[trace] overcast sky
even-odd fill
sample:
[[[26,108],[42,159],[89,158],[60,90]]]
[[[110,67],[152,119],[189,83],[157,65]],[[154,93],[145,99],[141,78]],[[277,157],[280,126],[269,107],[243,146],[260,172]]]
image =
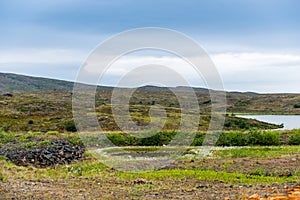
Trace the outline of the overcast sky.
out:
[[[78,70],[93,49],[100,43],[109,37],[122,31],[134,28],[147,27],[160,27],[173,29],[181,32],[196,40],[207,52],[215,64],[223,80],[225,89],[232,91],[281,92],[300,92],[300,1],[296,0],[195,0],[184,1],[180,0],[54,0],[1,0],[0,5],[0,72],[8,72],[70,80],[75,80]],[[111,71],[104,80],[103,84],[114,85],[119,74],[133,64],[162,64],[180,67],[184,65],[178,58],[166,55],[149,55],[145,53],[141,55],[130,55],[120,60]],[[202,80],[194,80],[191,75],[191,85],[201,87],[205,86]]]

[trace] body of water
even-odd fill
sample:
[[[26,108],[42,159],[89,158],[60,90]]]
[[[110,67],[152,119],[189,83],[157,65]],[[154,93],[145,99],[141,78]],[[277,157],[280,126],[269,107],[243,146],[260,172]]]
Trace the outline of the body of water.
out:
[[[257,120],[275,124],[284,124],[284,128],[281,128],[286,130],[295,129],[299,129],[300,127],[300,115],[237,115],[237,117],[248,118],[255,119]]]

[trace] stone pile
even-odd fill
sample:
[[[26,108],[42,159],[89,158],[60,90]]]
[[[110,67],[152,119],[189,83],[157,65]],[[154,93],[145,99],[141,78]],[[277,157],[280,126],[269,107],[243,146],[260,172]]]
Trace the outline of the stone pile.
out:
[[[51,141],[50,145],[43,147],[38,147],[29,149],[17,147],[13,148],[9,147],[5,148],[0,148],[0,155],[5,157],[9,160],[17,165],[22,166],[26,166],[31,165],[42,168],[50,166],[54,166],[58,164],[67,164],[75,160],[78,160],[83,157],[84,151],[84,147],[77,145],[72,145],[68,142],[63,140],[54,140],[56,141]]]

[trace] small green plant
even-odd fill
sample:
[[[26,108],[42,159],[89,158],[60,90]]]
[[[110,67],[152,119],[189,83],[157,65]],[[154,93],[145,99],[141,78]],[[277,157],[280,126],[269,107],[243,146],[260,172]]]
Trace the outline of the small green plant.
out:
[[[235,124],[241,129],[249,129],[250,128],[248,123],[245,121],[240,119],[240,120],[235,121]]]
[[[254,170],[255,171],[250,172],[250,175],[259,176],[271,176],[271,173],[267,170],[262,167],[260,167]]]
[[[232,121],[226,121],[224,124],[225,128],[226,126],[227,128],[232,126],[233,125]]]
[[[288,143],[290,145],[300,145],[300,134],[296,134],[294,135],[293,135],[289,138]]]
[[[128,134],[124,133],[112,133],[107,136],[107,137],[112,143],[118,146],[124,146],[133,145],[136,141],[136,139]]]
[[[45,134],[52,135],[58,135],[60,133],[57,131],[49,131]]]
[[[294,108],[300,108],[300,103],[296,103],[295,105],[294,103]]]
[[[72,132],[76,132],[77,130],[75,123],[72,121],[68,122],[65,124],[65,127],[66,131]]]
[[[48,140],[44,140],[40,142],[39,141],[38,146],[44,146],[42,147],[47,146],[51,145],[51,141]]]
[[[1,172],[0,173],[0,181],[4,181],[5,178]]]
[[[34,124],[34,121],[33,120],[29,120],[28,123],[30,125]]]
[[[199,133],[197,135],[196,133],[194,140],[192,144],[192,146],[202,146],[204,139],[204,135]]]
[[[15,136],[13,134],[9,133],[7,133],[0,131],[0,143],[4,143],[13,142],[11,141],[15,140]]]
[[[67,138],[68,142],[69,142],[74,145],[83,145],[82,140],[78,137],[77,136],[75,137],[70,136]]]
[[[21,145],[22,147],[30,149],[38,146],[38,143],[36,142],[29,142],[25,143]]]

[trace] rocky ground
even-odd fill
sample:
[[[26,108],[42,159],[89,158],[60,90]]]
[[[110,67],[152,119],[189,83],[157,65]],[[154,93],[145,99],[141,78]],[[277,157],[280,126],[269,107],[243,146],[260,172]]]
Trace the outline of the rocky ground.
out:
[[[171,182],[159,181],[116,181],[112,182],[108,180],[94,180],[81,178],[81,179],[53,181],[16,180],[12,182],[0,182],[0,199],[203,199],[207,200],[222,199],[251,199],[250,197],[256,197],[252,199],[260,199],[257,197],[268,198],[275,200],[279,199],[274,197],[278,194],[287,195],[292,192],[292,188],[296,186],[290,183],[280,184],[245,184],[231,185],[226,183],[189,180],[180,180]],[[296,199],[300,199],[300,196],[293,198]],[[288,198],[280,198],[284,200]],[[145,189],[146,187],[150,189]]]

